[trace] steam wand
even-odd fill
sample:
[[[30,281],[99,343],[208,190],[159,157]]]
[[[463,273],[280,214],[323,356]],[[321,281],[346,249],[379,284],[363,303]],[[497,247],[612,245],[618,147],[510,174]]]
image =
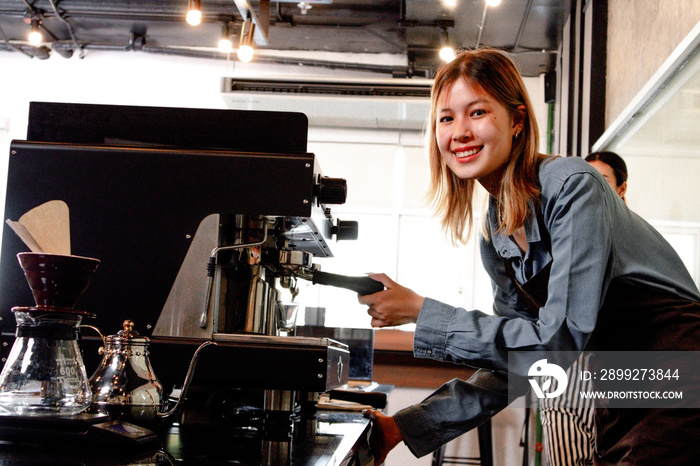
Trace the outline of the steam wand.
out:
[[[255,246],[259,246],[267,242],[268,234],[266,226],[263,230],[263,237],[260,241],[234,245],[217,247],[211,251],[209,261],[207,265],[207,274],[208,278],[206,296],[202,313],[201,313],[199,325],[203,329],[207,327],[209,318],[208,314],[212,291],[214,278],[217,262],[218,254],[223,251],[235,250]]]

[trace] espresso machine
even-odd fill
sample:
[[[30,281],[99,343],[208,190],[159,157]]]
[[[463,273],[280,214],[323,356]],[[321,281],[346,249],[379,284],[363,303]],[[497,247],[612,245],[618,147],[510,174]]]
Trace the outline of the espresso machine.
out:
[[[31,103],[27,141],[12,141],[5,214],[11,220],[44,202],[63,200],[70,210],[71,240],[75,254],[100,259],[100,269],[81,298],[81,308],[95,316],[94,322],[84,322],[106,334],[122,329],[120,343],[147,339],[148,359],[169,402],[151,409],[150,427],[173,418],[182,431],[254,430],[262,433],[263,464],[287,464],[291,456],[290,441],[299,418],[314,419],[318,395],[348,382],[349,356],[347,345],[331,339],[295,336],[295,318],[301,304],[295,301],[300,280],[348,288],[348,299],[382,290],[381,284],[366,277],[348,277],[325,273],[312,261],[317,257],[332,257],[332,241],[357,239],[358,223],[334,218],[332,206],[346,202],[346,180],[324,176],[314,154],[306,152],[307,122],[305,115],[292,113],[44,103]],[[0,311],[4,352],[12,338],[11,308],[32,299],[15,256],[27,247],[6,228],[2,243]],[[81,344],[88,371],[100,366],[105,339],[82,331]]]

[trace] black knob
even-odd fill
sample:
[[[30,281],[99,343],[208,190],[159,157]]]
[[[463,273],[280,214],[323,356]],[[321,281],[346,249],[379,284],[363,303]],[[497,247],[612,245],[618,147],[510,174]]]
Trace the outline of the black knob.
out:
[[[347,184],[346,180],[341,178],[319,177],[318,183],[315,188],[315,192],[319,204],[343,204],[346,202],[347,194]]]
[[[336,236],[336,240],[356,240],[358,237],[359,226],[357,221],[342,221],[338,219],[335,226],[331,227],[331,234]]]

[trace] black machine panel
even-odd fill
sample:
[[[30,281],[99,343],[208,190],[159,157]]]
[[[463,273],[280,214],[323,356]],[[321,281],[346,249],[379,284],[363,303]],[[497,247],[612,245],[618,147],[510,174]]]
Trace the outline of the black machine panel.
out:
[[[72,254],[93,257],[102,261],[88,289],[78,302],[77,308],[99,315],[96,325],[108,332],[120,329],[124,314],[133,316],[142,334],[150,333],[142,326],[155,324],[199,223],[210,213],[271,215],[310,217],[314,181],[313,154],[256,154],[215,151],[188,151],[111,146],[83,146],[14,141],[11,147],[5,217],[15,221],[27,211],[50,200],[65,200],[70,210]],[[33,299],[16,257],[17,253],[29,250],[15,233],[5,224],[0,265],[3,291],[0,295],[0,310],[4,325],[15,327],[10,307],[32,305]],[[206,263],[202,263],[202,273],[206,274]]]
[[[30,102],[27,140],[33,141],[90,144],[105,144],[151,146],[186,148],[215,148],[242,151],[294,153],[307,151],[308,118],[303,113],[154,107],[40,102]]]
[[[4,219],[16,220],[30,209],[50,200],[65,200],[70,210],[72,254],[93,257],[102,261],[92,282],[75,307],[96,314],[97,318],[84,320],[110,334],[120,328],[125,315],[134,320],[140,334],[150,335],[200,221],[211,213],[309,217],[318,217],[322,210],[314,201],[314,186],[320,174],[313,154],[306,153],[307,117],[300,113],[115,106],[74,104],[31,103],[28,136],[32,141],[12,142]],[[10,308],[34,303],[15,254],[30,250],[5,223],[0,260],[0,330],[12,332],[16,324]],[[323,232],[327,225],[318,225]]]

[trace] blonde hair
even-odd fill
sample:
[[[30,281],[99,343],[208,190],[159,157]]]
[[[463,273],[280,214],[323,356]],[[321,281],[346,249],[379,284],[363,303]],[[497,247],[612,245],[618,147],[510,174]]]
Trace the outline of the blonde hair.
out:
[[[442,228],[454,244],[467,242],[471,233],[474,217],[475,186],[476,180],[458,178],[447,166],[439,151],[436,136],[437,103],[458,79],[464,79],[468,85],[479,87],[505,107],[513,119],[523,122],[523,130],[514,140],[496,200],[500,222],[496,229],[510,235],[525,222],[530,215],[529,203],[538,203],[540,191],[537,175],[539,165],[545,155],[538,153],[539,137],[533,108],[521,77],[514,63],[505,52],[486,48],[461,52],[453,61],[443,65],[436,75],[431,92],[431,110],[429,126],[428,146],[431,177],[429,197],[436,214],[441,220]]]

